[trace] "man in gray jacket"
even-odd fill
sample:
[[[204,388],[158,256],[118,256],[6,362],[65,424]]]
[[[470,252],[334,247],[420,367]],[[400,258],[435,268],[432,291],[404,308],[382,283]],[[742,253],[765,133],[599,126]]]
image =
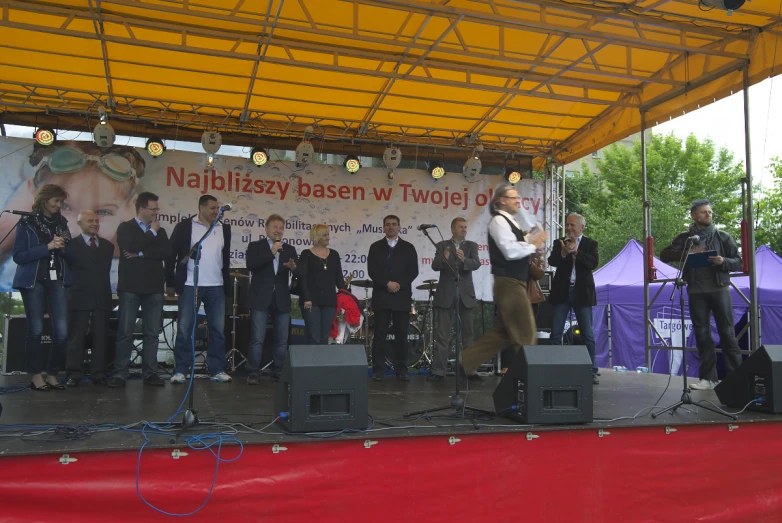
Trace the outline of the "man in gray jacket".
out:
[[[469,346],[473,343],[473,310],[477,304],[473,282],[472,272],[480,268],[477,243],[465,239],[467,232],[467,222],[463,217],[457,217],[451,223],[452,239],[442,241],[437,244],[438,251],[432,263],[432,269],[441,273],[433,304],[436,312],[437,322],[437,330],[433,354],[431,374],[426,378],[430,381],[439,381],[445,377],[448,357],[450,350],[449,341],[451,330],[455,320],[457,280],[452,267],[457,267],[462,283],[459,288],[459,311],[462,329],[462,348]],[[472,374],[471,379],[480,379],[477,374]]]
[[[727,372],[731,372],[741,364],[742,359],[735,335],[730,286],[730,272],[741,271],[742,263],[735,241],[727,232],[716,230],[712,221],[712,209],[709,201],[701,199],[693,202],[690,210],[693,221],[687,232],[679,234],[669,246],[662,251],[660,259],[665,262],[680,261],[688,243],[692,243],[691,253],[716,251],[716,255],[708,257],[711,266],[700,268],[691,268],[685,267],[683,275],[686,280],[690,314],[701,364],[699,373],[700,381],[689,387],[698,390],[710,390],[716,386],[717,382],[715,343],[712,338],[710,317],[713,313],[720,338],[720,343]]]

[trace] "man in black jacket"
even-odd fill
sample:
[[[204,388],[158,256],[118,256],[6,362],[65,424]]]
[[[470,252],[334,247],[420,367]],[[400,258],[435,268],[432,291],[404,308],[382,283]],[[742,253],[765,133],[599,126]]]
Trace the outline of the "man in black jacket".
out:
[[[372,347],[372,356],[375,381],[381,381],[386,367],[384,350],[390,325],[393,320],[394,345],[394,370],[399,381],[409,381],[407,366],[407,334],[412,297],[412,283],[419,274],[417,251],[412,244],[399,238],[400,222],[398,216],[391,215],[384,217],[383,226],[385,237],[370,246],[367,261],[368,274],[373,283],[372,307],[374,314],[374,335]]]
[[[66,385],[75,388],[83,377],[86,333],[91,319],[92,344],[90,363],[90,373],[93,384],[106,385],[106,350],[111,302],[111,291],[110,274],[114,251],[114,245],[108,240],[97,235],[100,227],[98,215],[89,209],[78,214],[78,224],[82,233],[67,243],[65,250],[65,257],[70,267],[72,278],[72,285],[68,290],[69,320],[69,338],[66,358],[67,380]]]
[[[207,365],[213,381],[230,382],[231,378],[226,372],[224,324],[225,320],[225,295],[232,289],[229,275],[230,263],[231,229],[228,223],[216,222],[220,209],[217,199],[210,195],[202,195],[199,200],[199,216],[183,220],[175,226],[170,240],[173,255],[166,265],[167,292],[169,296],[178,295],[178,322],[174,353],[175,357],[175,369],[170,381],[174,384],[185,383],[185,375],[193,366],[192,333],[197,311],[203,302],[207,318],[209,332],[207,352]],[[211,228],[211,232],[201,243],[199,259],[196,303],[194,272],[195,253],[191,256],[191,249]]]
[[[716,230],[712,222],[712,210],[709,200],[701,199],[693,201],[690,211],[693,223],[689,226],[689,230],[677,236],[670,245],[661,252],[660,259],[665,262],[682,261],[682,256],[688,243],[692,242],[691,254],[714,250],[717,254],[708,258],[712,266],[694,269],[685,267],[683,274],[687,287],[690,317],[693,325],[700,361],[699,381],[689,387],[698,390],[711,390],[717,385],[716,358],[715,344],[712,338],[710,317],[713,313],[720,338],[720,343],[727,372],[731,372],[743,362],[735,335],[732,302],[730,291],[730,272],[741,271],[742,263],[735,241],[728,233]],[[689,239],[697,236],[697,240]]]
[[[581,215],[573,213],[568,216],[566,222],[567,238],[554,241],[548,264],[557,268],[552,284],[549,300],[552,304],[552,323],[551,344],[562,345],[565,322],[572,307],[575,314],[581,334],[592,362],[593,384],[600,384],[597,376],[596,351],[592,322],[592,307],[597,304],[594,280],[592,271],[598,267],[598,242],[583,235],[585,220]]]
[[[273,360],[271,368],[272,380],[278,380],[285,359],[290,321],[291,299],[289,278],[291,273],[295,273],[298,259],[295,248],[282,242],[285,220],[279,214],[271,214],[265,222],[266,237],[250,243],[247,250],[246,266],[251,272],[251,282],[248,294],[248,306],[250,310],[251,330],[251,338],[248,350],[248,385],[257,385],[268,318],[272,316],[274,337],[272,346]]]
[[[164,261],[171,257],[171,247],[165,230],[161,227],[157,216],[160,210],[157,195],[147,192],[138,195],[135,205],[137,214],[134,219],[121,223],[117,230],[117,241],[121,252],[118,271],[119,318],[114,366],[115,374],[108,383],[111,388],[124,387],[129,374],[129,366],[133,343],[133,333],[139,309],[141,306],[144,335],[142,361],[142,376],[146,385],[163,386],[165,382],[157,373],[157,357],[159,333],[162,325],[162,315],[165,285]]]

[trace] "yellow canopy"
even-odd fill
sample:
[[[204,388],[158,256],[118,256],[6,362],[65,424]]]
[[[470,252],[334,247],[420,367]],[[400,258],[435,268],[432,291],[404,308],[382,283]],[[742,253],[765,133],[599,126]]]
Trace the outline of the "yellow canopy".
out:
[[[782,61],[780,0],[753,0],[731,14],[687,0],[570,1],[536,0],[4,0],[0,5],[0,106],[6,122],[29,121],[31,112],[88,117],[75,126],[89,130],[99,105],[108,105],[111,120],[202,130],[207,126],[251,136],[297,136],[310,124],[322,138],[451,147],[483,143],[488,150],[530,153],[565,163],[640,130],[642,110],[649,122],[679,115],[740,90],[745,66],[752,84],[777,73],[772,63]]]

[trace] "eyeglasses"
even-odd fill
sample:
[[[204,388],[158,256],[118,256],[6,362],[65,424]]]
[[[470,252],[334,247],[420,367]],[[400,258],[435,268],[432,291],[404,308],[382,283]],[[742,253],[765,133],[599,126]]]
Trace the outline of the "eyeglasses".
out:
[[[127,158],[114,152],[100,156],[90,155],[78,148],[69,146],[64,146],[56,149],[49,155],[44,157],[35,168],[36,173],[42,168],[46,166],[55,174],[69,174],[77,172],[84,168],[90,161],[95,162],[102,172],[115,181],[123,182],[129,180],[137,182],[136,172]]]

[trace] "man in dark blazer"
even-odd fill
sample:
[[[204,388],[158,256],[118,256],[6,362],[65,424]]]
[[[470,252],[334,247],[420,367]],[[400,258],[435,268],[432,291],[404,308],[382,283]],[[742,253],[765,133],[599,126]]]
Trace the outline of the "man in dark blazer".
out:
[[[555,240],[548,261],[550,265],[557,268],[553,281],[549,299],[552,304],[552,323],[551,344],[561,345],[563,341],[564,326],[571,307],[575,314],[581,334],[592,361],[593,371],[593,384],[598,384],[595,344],[592,321],[592,307],[597,304],[594,280],[592,271],[598,267],[598,242],[583,235],[585,220],[581,215],[573,213],[568,216],[566,222],[567,238]]]
[[[265,222],[266,237],[250,243],[247,250],[246,266],[251,272],[251,280],[248,296],[248,306],[250,310],[251,336],[248,352],[248,385],[258,385],[263,345],[266,333],[267,321],[271,315],[273,322],[273,362],[271,368],[272,379],[277,381],[283,366],[287,347],[291,305],[290,285],[289,280],[291,273],[295,273],[298,260],[295,248],[282,241],[286,221],[279,214],[271,214]]]
[[[431,266],[433,270],[441,272],[433,302],[437,319],[437,327],[431,372],[426,380],[439,381],[445,377],[450,348],[449,343],[451,329],[455,320],[457,280],[452,267],[457,268],[462,283],[459,287],[459,312],[461,320],[462,340],[462,348],[469,346],[473,343],[473,310],[477,305],[473,281],[472,272],[480,268],[480,262],[477,243],[465,240],[468,225],[464,218],[458,217],[451,222],[452,238],[437,243],[437,252]],[[474,379],[480,379],[477,373],[469,376]]]
[[[372,307],[374,314],[374,335],[372,349],[372,355],[375,381],[381,381],[386,368],[384,349],[390,324],[393,320],[394,347],[394,370],[399,381],[409,381],[407,366],[407,334],[412,297],[412,283],[418,275],[418,257],[415,247],[410,243],[399,238],[400,222],[398,216],[390,215],[384,218],[383,225],[385,237],[370,246],[367,260],[368,274],[373,283]]]
[[[178,321],[174,352],[175,368],[170,381],[174,384],[183,384],[187,373],[191,371],[193,366],[192,333],[197,311],[203,302],[209,330],[207,353],[207,365],[213,381],[230,382],[231,378],[226,372],[226,358],[224,328],[225,320],[225,295],[231,292],[230,267],[231,233],[230,225],[221,221],[215,222],[220,212],[220,205],[215,197],[207,194],[199,198],[197,216],[180,221],[175,227],[171,236],[172,256],[166,265],[167,294],[173,297],[175,292],[178,296]],[[190,255],[192,248],[202,239],[199,258],[197,292],[195,292],[195,254]],[[210,235],[203,237],[211,229]]]
[[[110,272],[114,253],[114,245],[108,240],[97,235],[100,227],[98,215],[89,209],[78,214],[78,223],[82,234],[71,239],[66,246],[64,255],[70,267],[72,278],[72,285],[68,290],[69,322],[69,335],[66,359],[67,381],[67,387],[77,387],[83,376],[86,333],[91,322],[92,342],[90,365],[90,373],[93,383],[97,385],[106,385],[106,350],[111,302]]]
[[[133,347],[133,334],[139,309],[141,306],[143,327],[142,377],[146,385],[163,386],[165,382],[157,373],[157,357],[159,333],[161,328],[165,285],[164,261],[171,257],[170,243],[165,230],[161,227],[157,216],[160,210],[157,195],[146,191],[138,195],[136,203],[136,217],[120,224],[117,230],[117,242],[121,252],[118,271],[119,318],[114,365],[115,373],[108,383],[111,388],[124,387],[129,375],[130,358]]]

